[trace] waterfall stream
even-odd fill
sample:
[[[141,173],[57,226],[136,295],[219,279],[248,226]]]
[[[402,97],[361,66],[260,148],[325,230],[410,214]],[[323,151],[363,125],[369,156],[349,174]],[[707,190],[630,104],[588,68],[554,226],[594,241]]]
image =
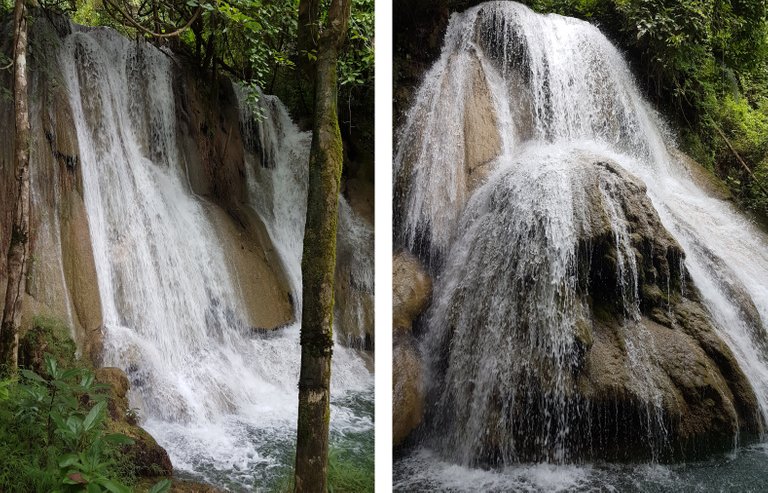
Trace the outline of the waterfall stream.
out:
[[[709,196],[695,181],[676,153],[674,139],[657,113],[644,101],[624,58],[596,26],[574,18],[537,14],[517,2],[487,2],[451,16],[440,57],[424,77],[398,135],[394,165],[396,241],[420,257],[436,279],[432,306],[426,318],[421,351],[426,373],[428,420],[422,443],[396,464],[396,488],[409,491],[423,489],[467,490],[650,489],[686,476],[688,471],[654,465],[634,467],[569,466],[583,461],[582,429],[574,429],[572,417],[588,414],[589,408],[572,397],[571,369],[579,365],[575,337],[589,308],[578,294],[586,281],[580,277],[578,241],[602,213],[607,217],[615,247],[616,292],[623,301],[623,330],[632,388],[645,402],[642,428],[651,449],[665,450],[668,430],[661,417],[661,381],[649,370],[661,350],[640,321],[638,260],[615,177],[584,163],[611,162],[641,182],[663,225],[685,252],[684,264],[713,318],[718,335],[727,343],[754,390],[763,420],[768,419],[768,237],[730,204]],[[603,211],[596,211],[588,194],[596,173]],[[499,466],[489,471],[472,469],[478,462]],[[763,453],[759,446],[743,454],[751,460]],[[543,464],[513,465],[532,456]],[[525,393],[543,382],[547,391]],[[520,411],[521,402],[535,411]]]
[[[130,406],[138,409],[142,424],[168,451],[176,471],[237,491],[267,486],[291,464],[295,430],[299,361],[298,322],[265,337],[255,337],[249,332],[243,294],[233,277],[227,252],[213,225],[211,211],[216,206],[191,190],[179,144],[173,80],[175,63],[171,56],[147,43],[128,40],[109,29],[73,28],[74,32],[65,38],[59,56],[79,139],[84,192],[104,320],[104,365],[123,368],[131,381]],[[306,167],[310,136],[298,130],[277,98],[263,97],[264,119],[248,132],[245,139],[260,138],[270,169],[248,159],[246,169],[251,207],[262,219],[287,275],[296,311],[300,315],[301,281],[300,266],[307,184]],[[334,438],[372,433],[372,377],[358,353],[336,345],[333,361],[331,427]]]

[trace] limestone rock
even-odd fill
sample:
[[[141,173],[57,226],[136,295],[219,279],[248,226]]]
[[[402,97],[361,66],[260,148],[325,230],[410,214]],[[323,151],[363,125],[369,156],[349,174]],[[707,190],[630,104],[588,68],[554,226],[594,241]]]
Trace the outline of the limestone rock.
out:
[[[480,68],[479,62],[474,60],[471,88],[464,107],[464,129],[465,171],[468,177],[468,187],[470,191],[477,187],[484,179],[490,169],[490,162],[501,153],[501,138],[499,134],[497,117],[492,102],[491,94]]]
[[[729,348],[719,336],[682,261],[685,253],[663,226],[641,183],[612,162],[596,163],[598,174],[608,172],[621,176],[618,194],[631,236],[631,242],[638,264],[639,302],[642,318],[634,330],[646,334],[642,340],[652,358],[645,362],[646,380],[652,381],[659,393],[656,404],[650,404],[648,391],[633,372],[626,323],[623,318],[615,264],[616,252],[615,240],[606,228],[607,216],[593,213],[592,236],[581,240],[583,245],[592,244],[592,265],[589,270],[590,300],[594,323],[594,343],[586,355],[586,363],[578,378],[582,397],[593,403],[593,418],[611,408],[634,409],[626,414],[640,416],[644,406],[657,407],[656,413],[668,431],[673,454],[726,446],[737,433],[758,433],[762,425],[755,394]],[[628,432],[627,441],[640,443],[644,438]],[[593,202],[593,210],[603,210],[603,206]],[[619,456],[627,457],[627,451],[615,451]]]
[[[554,213],[549,207],[518,208],[522,200],[517,166],[497,176],[473,200],[471,231],[455,248],[461,257],[453,258],[439,285],[440,306],[430,336],[431,353],[445,364],[435,368],[435,388],[441,389],[432,423],[446,423],[445,449],[468,440],[477,440],[462,461],[494,464],[510,460],[561,460],[564,449],[567,458],[625,460],[653,456],[668,459],[731,446],[735,436],[757,435],[764,426],[753,389],[734,356],[717,331],[685,266],[683,249],[664,228],[642,182],[611,161],[585,152],[564,165],[544,160],[536,169],[553,164],[551,173],[540,176],[543,184],[568,182],[574,202],[571,247],[554,242],[559,251],[574,252],[562,263],[569,276],[551,277],[547,245],[553,238],[540,233]],[[510,244],[509,230],[535,254],[520,261],[518,243]],[[559,279],[557,295],[551,306],[546,304],[551,278]],[[558,319],[557,307],[567,303],[569,316]],[[535,193],[526,197],[524,204],[539,203]],[[637,297],[632,289],[635,277],[629,273],[636,272]],[[558,347],[559,342],[570,337],[571,342]]]
[[[403,443],[410,433],[420,425],[423,420],[425,399],[423,381],[423,373],[419,356],[414,346],[414,341],[410,335],[396,336],[393,353],[393,445],[397,446]]]
[[[369,223],[353,210],[350,204],[341,199],[339,205],[339,218],[337,234],[337,249],[336,254],[334,319],[339,335],[338,341],[347,346],[370,351],[374,350],[374,260],[372,255],[374,248],[374,232]]]
[[[246,207],[234,207],[226,211],[212,204],[205,208],[219,236],[229,263],[230,275],[240,289],[240,295],[246,309],[250,326],[254,328],[270,330],[284,326],[294,320],[294,309],[287,278],[281,267],[282,266],[264,226],[259,217]]]
[[[416,317],[422,313],[430,299],[432,290],[432,282],[429,275],[414,256],[403,251],[393,255],[393,328],[395,332],[409,332]]]

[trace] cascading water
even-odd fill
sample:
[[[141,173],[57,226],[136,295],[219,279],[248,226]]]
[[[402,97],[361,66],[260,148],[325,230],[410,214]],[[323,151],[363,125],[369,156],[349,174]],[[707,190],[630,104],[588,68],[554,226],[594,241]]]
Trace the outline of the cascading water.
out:
[[[249,101],[247,91],[237,87],[241,124],[248,152],[246,156],[248,164],[246,171],[251,205],[264,221],[273,243],[282,246],[280,255],[290,278],[290,283],[294,293],[301,293],[301,256],[307,192],[307,167],[300,164],[308,162],[310,135],[298,131],[281,102],[276,97],[257,93],[256,102]],[[337,296],[335,322],[338,330],[338,321],[343,320],[346,325],[343,335],[335,331],[337,337],[345,337],[348,347],[362,347],[373,323],[371,306],[366,306],[366,301],[372,301],[374,289],[373,242],[373,229],[354,212],[344,197],[340,195],[337,240],[337,272],[348,276],[352,294],[342,300]],[[341,300],[349,305],[341,307],[346,313],[340,315]],[[273,167],[272,163],[283,163],[283,166]],[[297,314],[302,309],[298,299]]]
[[[233,276],[226,248],[217,234],[209,210],[216,206],[191,191],[179,145],[171,56],[148,44],[129,40],[108,29],[74,28],[64,40],[59,57],[77,129],[86,206],[104,318],[104,364],[124,368],[132,383],[130,403],[139,410],[143,425],[168,451],[176,470],[236,491],[267,486],[291,464],[295,430],[299,360],[298,322],[265,338],[251,335],[242,297],[260,293],[242,293]],[[300,306],[300,263],[307,182],[304,172],[310,136],[297,130],[278,101],[269,99],[265,120],[258,128],[259,136],[270,131],[267,177],[259,177],[249,168],[253,208],[262,217],[285,268],[295,304]],[[331,430],[335,440],[351,435],[364,444],[372,429],[372,378],[358,354],[341,346],[334,350]]]
[[[394,170],[397,241],[420,257],[437,279],[421,347],[426,373],[428,415],[422,438],[424,445],[395,465],[398,489],[538,489],[616,487],[655,481],[631,468],[620,472],[568,466],[512,466],[522,461],[579,462],[595,454],[586,438],[600,432],[601,423],[591,418],[594,409],[577,396],[585,384],[577,376],[588,341],[583,337],[603,322],[591,319],[596,289],[610,289],[621,306],[617,333],[626,354],[627,388],[643,402],[635,422],[653,456],[667,451],[669,426],[663,415],[665,380],[652,368],[660,366],[658,355],[665,350],[641,320],[641,263],[648,261],[640,257],[622,184],[639,178],[662,223],[685,253],[685,260],[671,257],[660,276],[669,300],[683,292],[688,271],[714,321],[718,335],[727,343],[752,387],[764,421],[768,416],[768,363],[765,341],[768,311],[768,238],[729,204],[710,197],[696,185],[677,155],[669,131],[641,96],[625,60],[597,28],[584,21],[553,15],[540,15],[515,2],[487,2],[451,17],[440,58],[427,73],[398,136]],[[614,286],[599,286],[589,276],[593,246],[581,240],[596,236],[601,223],[608,226]],[[502,468],[489,473],[467,469],[479,463]]]

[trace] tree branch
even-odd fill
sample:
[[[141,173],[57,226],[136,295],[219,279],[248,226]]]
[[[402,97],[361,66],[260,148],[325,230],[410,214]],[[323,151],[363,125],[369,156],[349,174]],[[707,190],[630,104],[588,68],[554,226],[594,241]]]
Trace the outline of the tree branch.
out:
[[[117,3],[112,0],[104,0],[104,3],[115,9],[123,18],[126,21],[135,28],[148,35],[157,38],[169,38],[178,36],[182,32],[191,26],[200,15],[202,11],[202,7],[198,7],[188,22],[182,26],[169,33],[157,33],[150,30],[143,26],[129,14],[124,11]]]

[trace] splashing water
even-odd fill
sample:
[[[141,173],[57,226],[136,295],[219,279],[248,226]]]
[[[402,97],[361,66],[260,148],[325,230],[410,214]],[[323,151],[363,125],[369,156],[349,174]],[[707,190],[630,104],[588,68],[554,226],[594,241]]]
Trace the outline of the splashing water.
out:
[[[82,166],[83,184],[104,320],[104,364],[124,368],[132,383],[130,406],[138,408],[145,428],[167,449],[176,470],[236,491],[269,485],[290,463],[295,431],[299,361],[299,324],[295,323],[270,337],[256,338],[249,334],[242,294],[231,276],[225,247],[216,233],[208,211],[216,206],[191,191],[184,170],[185,159],[176,140],[177,123],[173,85],[174,62],[167,54],[145,43],[129,41],[110,30],[72,27],[59,56],[77,129]],[[261,216],[284,265],[296,305],[300,306],[300,259],[307,184],[305,171],[310,136],[297,130],[277,99],[265,97],[266,120],[256,130],[268,152],[263,155],[270,168],[257,171],[248,166],[251,206]],[[358,395],[365,402],[372,400],[372,378],[362,359],[353,351],[337,346],[334,350],[331,423],[333,437],[357,436],[365,442],[372,429],[372,411],[353,403]]]
[[[572,416],[586,412],[568,391],[573,385],[569,368],[578,365],[578,330],[588,312],[581,298],[578,241],[593,222],[589,214],[606,214],[616,249],[617,291],[624,307],[623,335],[637,393],[645,397],[645,426],[656,447],[663,447],[666,432],[659,412],[661,397],[649,368],[657,348],[639,324],[638,263],[631,244],[631,232],[613,181],[602,173],[598,188],[603,211],[596,211],[585,192],[595,172],[586,171],[583,157],[615,163],[642,182],[663,224],[686,253],[685,265],[711,313],[719,334],[730,347],[754,389],[763,418],[768,417],[768,368],[765,331],[768,321],[768,238],[729,204],[713,198],[697,186],[674,149],[673,140],[660,118],[641,97],[626,61],[597,28],[586,22],[556,15],[540,15],[515,2],[487,2],[451,17],[440,58],[425,76],[399,133],[394,165],[397,241],[420,256],[437,278],[423,346],[433,417],[427,440],[444,457],[461,464],[510,464],[522,455],[555,462],[578,460],[581,451],[574,444],[582,430],[569,428]],[[537,416],[515,414],[515,402],[535,408]],[[520,388],[537,388],[542,380],[551,391],[527,395]],[[402,464],[407,471],[411,460],[421,463],[417,452]]]

